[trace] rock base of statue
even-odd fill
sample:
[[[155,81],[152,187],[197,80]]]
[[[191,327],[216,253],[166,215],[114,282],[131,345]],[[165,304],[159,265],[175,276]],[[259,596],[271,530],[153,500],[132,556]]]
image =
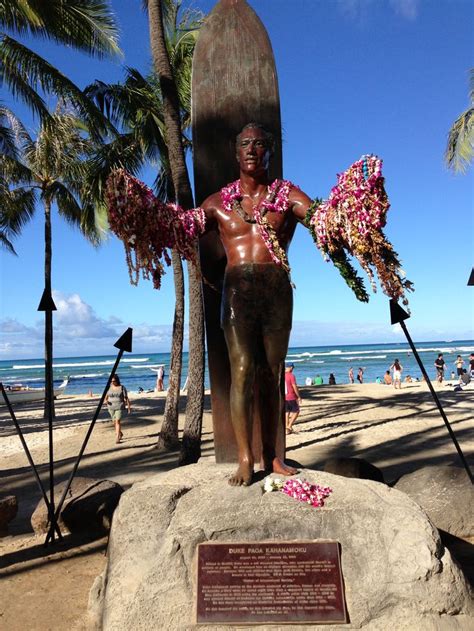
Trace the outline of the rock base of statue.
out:
[[[438,532],[420,507],[405,494],[373,481],[347,478],[324,472],[304,470],[295,476],[333,489],[322,508],[315,508],[277,491],[264,494],[261,480],[248,487],[230,487],[226,481],[233,467],[204,462],[152,476],[123,494],[113,519],[106,571],[97,578],[91,591],[88,614],[89,627],[107,631],[129,629],[190,629],[196,627],[196,556],[198,544],[206,542],[281,542],[330,540],[339,542],[348,623],[320,626],[325,629],[414,630],[472,629],[473,606],[469,587],[463,574],[441,542]],[[265,629],[302,629],[305,625],[275,623],[251,626]],[[219,630],[238,628],[231,624],[219,624]],[[215,626],[198,625],[200,629],[215,629]],[[320,628],[313,623],[305,628]]]

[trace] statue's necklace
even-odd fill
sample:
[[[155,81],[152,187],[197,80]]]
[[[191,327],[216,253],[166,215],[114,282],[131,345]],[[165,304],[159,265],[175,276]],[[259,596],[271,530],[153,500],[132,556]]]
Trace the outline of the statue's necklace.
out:
[[[252,215],[251,217],[243,207],[241,201],[244,196],[252,198],[249,194],[242,194],[242,197],[235,198],[233,202],[233,208],[237,213],[246,223],[253,224],[257,223],[256,216],[263,217],[268,212],[268,208],[264,206],[262,211],[260,208],[261,202],[261,199],[255,204],[252,202],[253,217]],[[267,185],[267,188],[264,199],[267,200],[269,199],[269,188]]]

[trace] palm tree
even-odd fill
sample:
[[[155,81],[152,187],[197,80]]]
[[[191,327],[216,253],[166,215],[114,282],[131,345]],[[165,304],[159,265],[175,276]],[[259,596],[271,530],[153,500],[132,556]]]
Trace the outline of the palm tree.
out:
[[[183,208],[191,209],[194,205],[193,197],[185,161],[184,147],[182,141],[179,96],[166,44],[165,31],[163,24],[163,9],[161,0],[148,0],[148,8],[151,48],[155,70],[159,76],[163,102],[163,110],[170,168],[177,200]],[[188,263],[190,315],[188,387],[185,426],[180,461],[183,465],[199,460],[201,451],[201,438],[204,395],[204,321],[200,270],[193,264]]]
[[[51,295],[52,236],[51,221],[51,214],[53,203],[57,206],[60,215],[70,223],[79,227],[83,233],[92,241],[98,240],[95,225],[88,216],[83,214],[80,202],[80,193],[85,171],[83,160],[91,153],[91,142],[84,137],[84,127],[73,114],[57,112],[49,116],[53,124],[41,126],[35,140],[33,139],[18,119],[3,108],[3,126],[11,134],[5,133],[3,137],[9,137],[8,152],[0,154],[0,192],[2,204],[0,219],[0,224],[5,237],[10,238],[19,234],[22,227],[33,215],[39,201],[43,206],[45,222],[45,255],[44,274],[46,295]],[[52,365],[52,313],[46,314],[45,347],[46,365]],[[52,375],[46,375],[46,381],[52,379]]]
[[[57,69],[40,56],[19,41],[13,36],[32,35],[74,48],[100,58],[121,53],[117,43],[117,27],[107,0],[50,0],[46,2],[38,0],[3,0],[0,4],[0,74],[2,79],[10,89],[14,96],[21,98],[44,122],[51,121],[48,107],[38,91],[40,89],[47,93],[53,93],[70,102],[96,131],[105,128],[103,119],[77,86]]]
[[[474,68],[470,69],[470,107],[457,118],[452,127],[449,133],[445,155],[445,159],[447,166],[455,171],[465,173],[467,169],[472,161],[474,148]]]
[[[120,165],[135,173],[146,163],[157,164],[159,168],[154,188],[159,198],[164,201],[176,199],[169,168],[168,151],[164,136],[163,103],[159,82],[154,74],[144,77],[137,70],[128,68],[124,84],[108,84],[98,81],[86,88],[85,92],[114,125],[123,131],[108,144],[101,148],[92,165],[92,197],[96,204],[96,215],[102,225],[106,211],[103,194],[106,179],[112,169]],[[201,12],[189,11],[180,16],[181,2],[168,1],[166,16],[166,42],[178,87],[183,143],[190,148],[190,142],[184,133],[190,125],[191,90],[190,86],[192,58],[198,31],[202,22]],[[184,314],[184,280],[182,263],[179,255],[173,250],[171,254],[176,297],[172,339],[170,376],[163,421],[157,444],[157,449],[169,449],[179,445],[178,436],[179,402],[182,361]]]

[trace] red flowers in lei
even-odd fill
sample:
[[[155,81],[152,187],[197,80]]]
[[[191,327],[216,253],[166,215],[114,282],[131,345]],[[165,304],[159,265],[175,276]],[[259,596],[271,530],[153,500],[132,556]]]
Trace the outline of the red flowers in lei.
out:
[[[272,184],[268,186],[268,192],[264,199],[257,204],[253,205],[254,219],[259,229],[260,234],[268,250],[273,261],[284,269],[290,275],[290,269],[286,253],[280,244],[275,231],[265,216],[267,212],[272,212],[280,214],[284,214],[289,208],[289,195],[292,188],[297,188],[289,181],[276,179]],[[220,193],[223,209],[229,213],[236,210],[243,198],[241,189],[240,180],[236,180],[225,187],[221,189]]]
[[[175,249],[184,259],[195,261],[197,256],[196,241],[205,228],[205,216],[203,208],[185,210],[176,204],[161,202],[147,186],[122,169],[117,169],[108,178],[106,192],[110,229],[123,241],[124,245],[131,283],[137,285],[141,270],[143,278],[153,280],[154,287],[159,289],[161,285],[161,278],[164,273],[163,259],[168,266],[171,261],[167,249]]]
[[[332,489],[329,487],[323,487],[317,484],[312,484],[305,480],[294,478],[286,481],[281,489],[282,492],[299,501],[307,503],[314,507],[320,507],[324,506],[324,500],[332,493]]]

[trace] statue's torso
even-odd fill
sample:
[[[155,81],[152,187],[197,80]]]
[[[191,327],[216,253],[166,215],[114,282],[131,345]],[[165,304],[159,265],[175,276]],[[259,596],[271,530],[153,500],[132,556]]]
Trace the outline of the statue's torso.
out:
[[[234,210],[228,212],[223,209],[218,193],[212,197],[211,207],[206,208],[206,212],[210,217],[214,227],[219,233],[227,258],[227,267],[246,263],[272,263],[273,260],[267,246],[263,240],[257,223],[248,223]],[[280,246],[287,252],[297,224],[297,218],[291,211],[291,206],[285,213],[268,212],[265,217],[278,238]],[[248,199],[244,198],[241,203],[242,208],[249,216],[253,217],[252,202]]]

